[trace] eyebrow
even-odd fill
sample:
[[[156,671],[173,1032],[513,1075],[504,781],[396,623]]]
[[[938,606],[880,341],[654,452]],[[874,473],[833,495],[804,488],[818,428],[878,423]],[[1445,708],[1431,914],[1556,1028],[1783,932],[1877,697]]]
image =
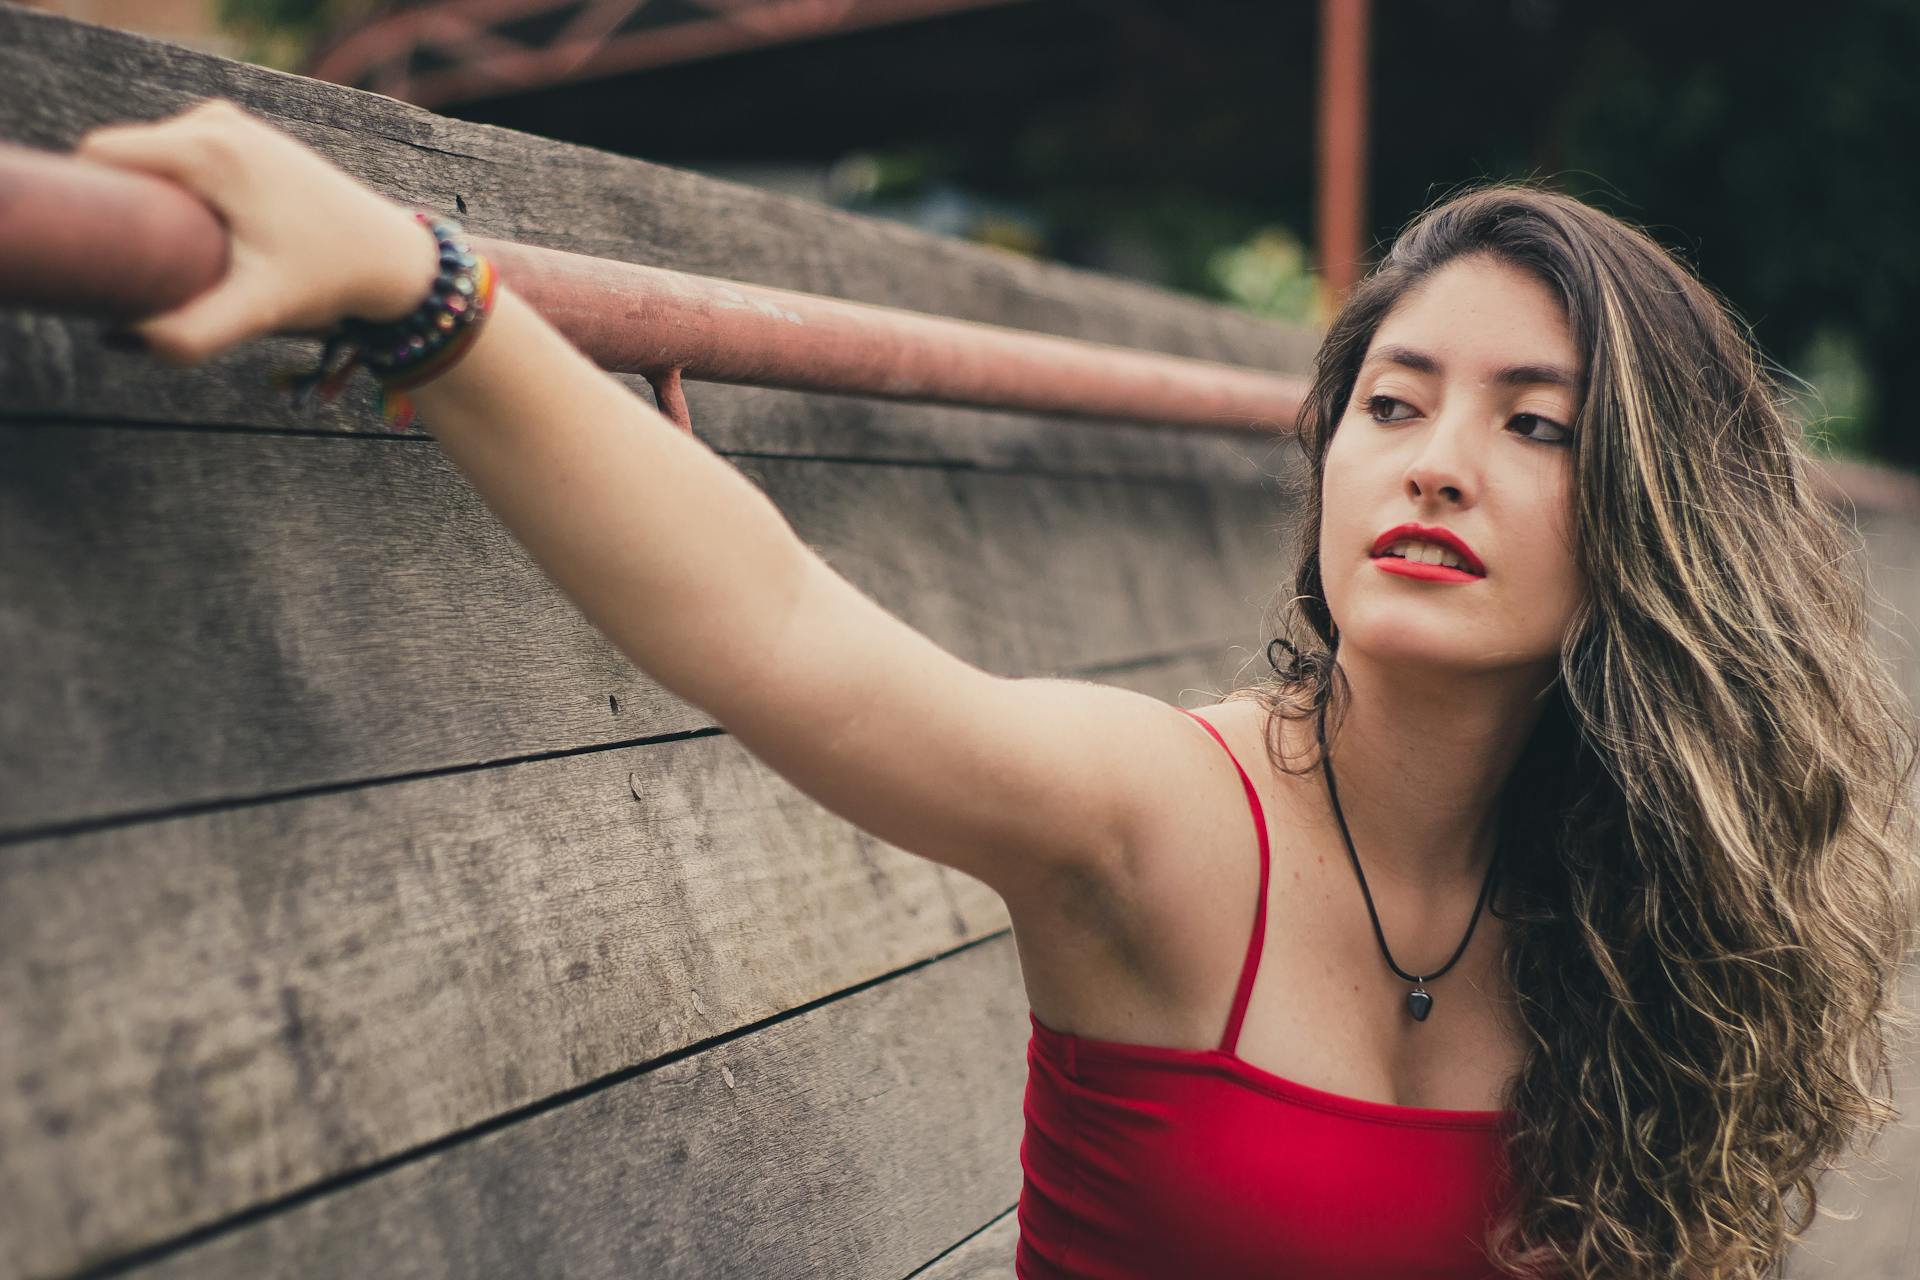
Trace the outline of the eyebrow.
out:
[[[1541,364],[1522,364],[1502,368],[1495,373],[1492,380],[1497,384],[1514,386],[1551,385],[1577,392],[1577,380],[1574,374],[1560,366]],[[1426,374],[1441,375],[1444,368],[1439,361],[1427,353],[1403,346],[1389,345],[1375,351],[1367,362],[1384,361]]]

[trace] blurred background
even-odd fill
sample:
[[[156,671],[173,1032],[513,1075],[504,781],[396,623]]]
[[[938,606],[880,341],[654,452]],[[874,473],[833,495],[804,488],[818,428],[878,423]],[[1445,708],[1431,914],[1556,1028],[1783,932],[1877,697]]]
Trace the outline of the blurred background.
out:
[[[1908,353],[1920,345],[1920,165],[1920,0],[1855,0],[1831,6],[1765,1],[1380,0],[1370,6],[1305,0],[175,0],[28,0],[38,7],[397,97],[437,111],[705,172],[1040,257],[1140,279],[1284,319],[1318,322],[1344,282],[1412,215],[1460,185],[1486,179],[1537,178],[1647,228],[1732,301],[1794,390],[1814,449],[1920,469],[1920,435],[1900,410]],[[1358,11],[1351,102],[1328,107],[1325,14]],[[1332,111],[1346,111],[1347,200],[1329,210],[1323,130]]]

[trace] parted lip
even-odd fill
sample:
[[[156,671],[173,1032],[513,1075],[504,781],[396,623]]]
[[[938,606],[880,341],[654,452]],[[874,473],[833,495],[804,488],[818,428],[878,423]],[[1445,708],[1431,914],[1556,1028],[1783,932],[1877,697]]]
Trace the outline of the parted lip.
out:
[[[1484,576],[1486,572],[1484,564],[1465,542],[1447,528],[1406,523],[1386,530],[1377,537],[1370,550],[1370,556],[1377,559],[1393,544],[1405,540],[1424,541],[1450,549],[1460,556],[1469,570],[1477,575]]]

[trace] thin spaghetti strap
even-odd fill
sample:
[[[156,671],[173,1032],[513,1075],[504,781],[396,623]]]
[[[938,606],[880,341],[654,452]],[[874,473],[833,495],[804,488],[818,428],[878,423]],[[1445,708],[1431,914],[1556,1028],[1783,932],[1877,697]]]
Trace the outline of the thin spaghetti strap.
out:
[[[1234,1054],[1263,950],[1270,863],[1269,837],[1262,807],[1253,783],[1216,728],[1205,719],[1184,708],[1179,708],[1207,730],[1227,753],[1242,781],[1253,818],[1257,835],[1260,867],[1259,886],[1252,931],[1227,1026],[1219,1048],[1230,1055]]]

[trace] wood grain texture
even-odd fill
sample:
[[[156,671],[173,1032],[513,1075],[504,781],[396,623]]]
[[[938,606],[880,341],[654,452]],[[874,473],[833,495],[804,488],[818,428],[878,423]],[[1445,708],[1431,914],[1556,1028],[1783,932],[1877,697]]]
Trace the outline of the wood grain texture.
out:
[[[1014,1260],[1018,1239],[1018,1224],[1016,1208],[1010,1206],[1003,1214],[978,1233],[966,1239],[950,1252],[911,1275],[907,1280],[1014,1280]]]
[[[419,1156],[519,1133],[532,1111],[1005,926],[1002,907],[982,886],[867,839],[783,787],[695,714],[633,671],[538,573],[430,442],[379,437],[366,388],[308,418],[261,392],[268,373],[311,356],[309,344],[268,340],[186,372],[104,350],[89,321],[14,312],[0,317],[0,648],[4,922],[0,1047],[17,1074],[0,1115],[8,1267],[50,1275],[211,1230],[210,1243],[268,1239],[220,1227],[277,1205],[318,1204],[374,1167],[382,1205]],[[1279,541],[1260,525],[1279,508],[1244,439],[730,387],[693,387],[699,430],[773,496],[802,535],[879,602],[966,658],[1008,674],[1070,672],[1159,691],[1224,687],[1217,658],[1253,632],[1274,585]],[[0,9],[0,70],[33,91],[0,100],[0,137],[58,147],[92,124],[172,112],[212,90],[264,112],[396,197],[439,209],[460,191],[476,231],[792,287],[1196,355],[1305,353],[1299,336],[1216,309],[644,165],[426,116],[381,100],[7,8]],[[865,1217],[879,1238],[941,1182],[919,1176],[861,1200],[808,1209],[786,1231]],[[339,1253],[325,1234],[308,1247],[279,1241],[237,1271],[306,1273]],[[970,1232],[1018,1186],[897,1255],[901,1273]],[[484,1212],[516,1240],[541,1229],[493,1204]],[[1159,571],[1181,554],[1222,566],[1220,575]],[[941,1123],[917,1154],[938,1157],[952,1126]]]
[[[709,719],[651,682],[587,623],[523,552],[431,441],[0,423],[0,773],[0,833],[19,833],[592,747],[710,727]],[[1284,567],[1273,494],[1246,484],[1154,484],[912,466],[846,465],[768,458],[741,461],[806,541],[873,599],[963,658],[1004,675],[1045,674],[1206,650],[1233,639],[1252,646]]]
[[[1008,928],[1001,900],[979,882],[875,840],[812,803],[722,733],[394,781],[16,844],[0,852],[0,1058],[11,1077],[0,1104],[0,1275],[52,1275],[183,1233],[803,1005]],[[1194,706],[1231,686],[1218,661],[1139,664],[1102,679]]]
[[[320,1278],[528,1276],[603,1277],[902,1277],[979,1227],[1017,1197],[1027,1008],[1011,936],[1000,936],[940,962],[634,1076],[496,1130],[301,1202],[137,1270],[140,1277],[248,1278],[271,1274]]]
[[[685,386],[696,435],[722,455],[955,464],[971,468],[1153,480],[1248,482],[1283,472],[1299,458],[1292,440],[1248,431],[1213,431],[1085,421],[849,396],[693,383]],[[101,346],[102,325],[94,321],[0,308],[0,419],[34,420],[384,435],[370,382],[356,377],[339,400],[299,412],[268,388],[276,371],[313,366],[319,347],[293,339],[269,339],[247,344],[194,369],[177,369]],[[617,378],[649,404],[653,395],[643,378]]]

